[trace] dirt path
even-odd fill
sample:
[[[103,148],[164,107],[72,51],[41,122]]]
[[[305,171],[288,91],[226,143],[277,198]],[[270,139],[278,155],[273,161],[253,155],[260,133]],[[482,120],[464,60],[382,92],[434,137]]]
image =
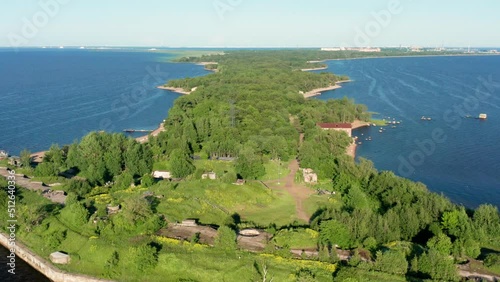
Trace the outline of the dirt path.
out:
[[[25,188],[32,191],[45,191],[51,188],[45,186],[40,182],[32,182],[30,178],[25,178],[24,175],[16,174],[15,177],[15,184],[16,188],[21,187]],[[53,195],[50,193],[45,193],[43,196],[48,199],[55,203],[63,204],[65,203],[66,195]],[[5,177],[3,178],[9,179],[9,171],[5,168],[0,168],[0,176]]]
[[[289,167],[290,173],[284,178],[280,180],[286,183],[284,186],[280,186],[275,183],[267,183],[272,189],[283,190],[287,192],[292,196],[295,201],[296,205],[296,214],[298,218],[305,221],[309,224],[310,215],[305,211],[304,202],[307,199],[314,193],[313,191],[304,185],[294,183],[295,175],[299,169],[299,164],[297,160],[290,161]]]

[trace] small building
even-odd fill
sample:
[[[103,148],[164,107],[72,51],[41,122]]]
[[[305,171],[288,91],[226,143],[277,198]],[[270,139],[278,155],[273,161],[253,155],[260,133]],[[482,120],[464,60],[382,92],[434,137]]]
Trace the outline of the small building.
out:
[[[244,185],[246,182],[244,179],[237,179],[237,181],[233,184],[240,186]]]
[[[208,172],[210,173],[206,173],[202,174],[202,179],[206,179],[215,180],[217,177],[215,172]]]
[[[2,160],[8,158],[9,156],[8,152],[7,152],[4,150],[0,150],[0,160]]]
[[[234,161],[237,159],[233,157],[218,157],[217,160],[222,161]]]
[[[42,195],[53,202],[63,204],[65,203],[67,196],[65,191],[61,190],[55,190],[47,189],[42,192]]]
[[[167,171],[154,171],[152,175],[154,179],[171,179],[172,177],[171,172]]]
[[[302,170],[303,174],[304,182],[307,183],[317,183],[318,179],[317,175],[312,169],[308,168]]]
[[[343,131],[347,133],[349,137],[352,137],[352,124],[348,123],[317,123],[317,127],[318,126],[324,130],[332,130]]]
[[[177,225],[185,227],[196,227],[198,226],[197,221],[196,219],[186,219],[188,220],[183,220],[181,223],[177,224]]]
[[[121,209],[120,205],[115,206],[107,205],[106,210],[108,215],[114,214],[118,213]]]
[[[21,162],[21,161],[20,157],[14,156],[10,157],[9,156],[8,163],[8,164],[12,166],[19,167],[22,165]]]
[[[59,252],[55,252],[51,253],[49,257],[52,262],[56,264],[69,264],[70,262],[70,256],[67,254],[57,251]]]

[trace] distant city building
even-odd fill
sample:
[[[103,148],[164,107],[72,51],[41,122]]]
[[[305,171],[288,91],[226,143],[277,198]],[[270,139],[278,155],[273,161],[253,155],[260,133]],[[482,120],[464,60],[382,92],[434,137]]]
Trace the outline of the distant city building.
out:
[[[381,52],[381,49],[379,48],[361,48],[356,51],[363,52]]]
[[[321,51],[341,51],[345,50],[345,48],[337,47],[333,48],[321,48]]]
[[[367,52],[381,52],[381,48],[362,47],[327,47],[325,48],[321,48],[321,51],[327,51],[331,52],[340,51],[348,51]]]

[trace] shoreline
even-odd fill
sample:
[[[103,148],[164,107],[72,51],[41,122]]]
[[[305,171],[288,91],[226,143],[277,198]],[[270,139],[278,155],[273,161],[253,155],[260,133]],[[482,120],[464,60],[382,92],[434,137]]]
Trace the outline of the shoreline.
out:
[[[357,143],[356,145],[354,138],[353,141],[346,149],[346,154],[351,157],[352,157],[354,161],[356,157],[356,155]]]
[[[150,136],[155,137],[159,135],[160,133],[165,131],[164,124],[164,122],[160,123],[159,127],[155,129],[155,130],[148,134],[140,137],[135,138],[136,141],[140,143],[146,143],[150,140],[149,139]]]
[[[358,146],[355,138],[353,138],[353,142],[346,148],[346,154],[351,157],[355,160],[356,156],[356,151]],[[371,126],[371,124],[372,123],[359,120],[355,120],[355,121],[351,123],[352,130],[355,130],[360,128],[367,127]]]
[[[170,91],[175,93],[184,95],[188,95],[192,93],[192,91],[189,92],[184,90],[183,88],[175,87],[170,87],[163,85],[155,87],[157,88],[157,89]]]
[[[305,72],[309,71],[314,71],[321,70],[325,70],[329,68],[328,66],[323,66],[325,67],[309,68],[302,69],[300,70]]]
[[[208,69],[207,66],[210,65],[218,65],[218,62],[198,62],[200,63],[195,63],[195,64],[200,66],[204,66],[204,69],[207,71],[218,72],[218,69]]]
[[[328,87],[314,89],[305,93],[303,93],[304,98],[309,98],[317,96],[319,96],[324,92],[338,89],[343,87],[339,84],[350,82],[352,82],[352,80],[343,80],[335,82],[335,84]]]

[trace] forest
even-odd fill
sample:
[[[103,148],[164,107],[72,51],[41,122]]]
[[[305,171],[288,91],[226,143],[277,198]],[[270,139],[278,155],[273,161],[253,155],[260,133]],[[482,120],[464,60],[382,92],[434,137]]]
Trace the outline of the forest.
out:
[[[345,97],[324,101],[304,98],[302,93],[332,85],[349,77],[327,73],[303,72],[302,68],[320,67],[321,63],[306,62],[377,55],[354,52],[322,52],[311,50],[268,50],[264,51],[232,51],[222,55],[182,58],[178,63],[213,62],[209,68],[215,71],[209,75],[166,82],[168,86],[197,90],[176,99],[164,124],[165,131],[143,144],[120,133],[93,132],[71,145],[49,147],[41,164],[32,164],[27,150],[21,153],[21,167],[8,167],[46,184],[59,183],[67,195],[65,205],[53,203],[43,197],[41,191],[17,190],[19,239],[44,258],[54,250],[64,250],[72,256],[72,263],[60,269],[121,281],[163,281],[161,277],[172,277],[172,281],[235,281],[245,276],[251,281],[327,281],[458,281],[467,279],[457,270],[465,268],[489,275],[500,275],[500,215],[497,207],[485,204],[474,209],[454,204],[444,196],[431,192],[422,184],[402,178],[391,172],[376,170],[372,162],[361,158],[357,162],[345,153],[352,139],[343,132],[322,130],[315,124],[327,122],[371,121],[367,107]],[[304,205],[310,220],[303,220],[295,214],[295,203],[280,182],[296,159],[302,168],[310,168],[318,174],[318,184],[306,184],[300,171],[292,179],[308,195]],[[215,226],[218,235],[210,242],[195,234],[188,240],[163,236],[163,232],[176,223],[192,217],[204,226]],[[252,227],[270,234],[262,250],[252,253],[239,245],[238,231]],[[7,182],[1,179],[0,205],[2,210],[7,210]],[[169,170],[173,180],[153,179],[154,170]],[[216,172],[217,180],[202,180],[202,174]],[[387,50],[382,56],[401,56],[399,51]],[[120,212],[113,214],[108,209],[114,206],[120,207]],[[247,181],[243,186],[233,185],[238,179]],[[6,221],[6,213],[0,213],[0,218]]]

